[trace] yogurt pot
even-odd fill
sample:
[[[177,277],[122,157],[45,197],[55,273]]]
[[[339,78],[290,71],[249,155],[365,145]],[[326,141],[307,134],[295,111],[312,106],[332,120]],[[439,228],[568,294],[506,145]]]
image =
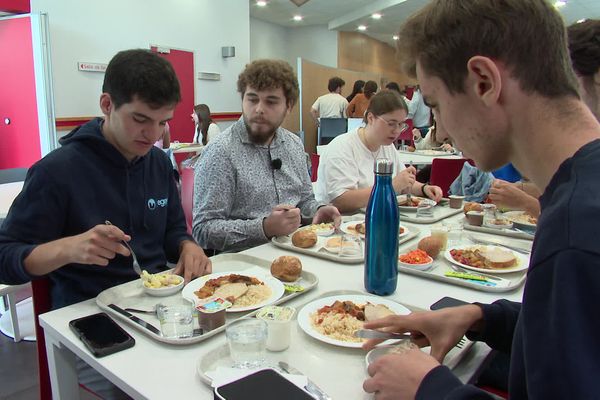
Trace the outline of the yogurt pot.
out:
[[[455,209],[459,209],[463,207],[463,201],[465,197],[466,196],[454,195],[450,195],[449,198],[449,207]]]
[[[267,350],[272,351],[282,351],[288,348],[290,344],[291,334],[291,321],[295,313],[295,308],[288,306],[268,306],[263,308],[257,313],[256,318],[260,319],[266,322],[268,327],[268,334],[266,346]]]
[[[470,225],[478,226],[482,226],[483,222],[484,213],[483,212],[473,211],[468,211],[466,215],[467,220]]]
[[[199,326],[205,332],[211,331],[224,325],[225,321],[226,309],[232,306],[232,303],[220,297],[211,297],[200,303],[195,304],[198,312]]]

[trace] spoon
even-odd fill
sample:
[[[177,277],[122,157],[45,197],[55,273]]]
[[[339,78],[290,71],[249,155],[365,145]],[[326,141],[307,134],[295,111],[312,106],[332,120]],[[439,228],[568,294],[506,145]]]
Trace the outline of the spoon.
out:
[[[121,240],[121,241],[129,250],[133,259],[133,268],[138,275],[142,277],[142,271],[139,263],[138,262],[136,255],[129,244],[125,240]],[[114,226],[110,221],[106,220],[105,223],[107,225]]]

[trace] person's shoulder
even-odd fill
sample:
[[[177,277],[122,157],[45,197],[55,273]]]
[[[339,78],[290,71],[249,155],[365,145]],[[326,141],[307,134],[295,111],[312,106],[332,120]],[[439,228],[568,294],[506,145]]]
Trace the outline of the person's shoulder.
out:
[[[298,146],[302,148],[303,150],[304,146],[304,145],[298,135],[282,127],[278,127],[278,134],[283,138],[290,141],[295,145],[293,146]]]
[[[356,146],[357,140],[359,140],[358,135],[356,130],[352,130],[352,131],[341,134],[335,137],[326,147],[326,152],[329,157],[333,157],[346,155],[352,153],[354,147]]]

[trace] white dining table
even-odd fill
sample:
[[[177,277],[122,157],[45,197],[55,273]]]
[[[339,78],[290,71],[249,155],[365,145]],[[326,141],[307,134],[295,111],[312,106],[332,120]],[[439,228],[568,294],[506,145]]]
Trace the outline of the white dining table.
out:
[[[0,219],[6,217],[11,206],[14,200],[21,191],[25,182],[19,181],[15,182],[0,184]]]
[[[136,341],[135,347],[101,358],[95,358],[68,327],[70,320],[101,311],[93,299],[40,315],[40,321],[45,332],[49,366],[54,398],[75,399],[79,396],[75,366],[75,356],[79,357],[135,399],[159,399],[186,398],[213,399],[212,389],[201,381],[197,372],[197,364],[203,356],[226,343],[225,335],[221,333],[205,341],[190,346],[175,346],[157,342],[130,326],[120,323]],[[367,377],[363,350],[339,347],[321,342],[309,336],[294,323],[292,330],[292,343],[288,349],[275,355],[281,360],[287,361],[312,379],[333,399],[371,399],[374,397],[362,391],[362,383]],[[365,293],[363,283],[364,264],[351,265],[338,263],[307,255],[293,253],[267,243],[242,253],[269,260],[285,254],[299,257],[305,270],[315,273],[319,278],[318,287],[284,304],[300,309],[304,304],[331,291],[342,290],[359,291]],[[501,298],[521,302],[523,286],[509,293],[488,293],[399,273],[396,292],[386,298],[402,303],[413,309],[425,309],[444,296],[451,296],[465,301],[489,303]],[[490,351],[484,343],[476,343],[453,371],[464,382],[471,382]],[[420,237],[429,235],[429,227],[402,223],[410,228],[420,229]],[[400,246],[401,253],[417,246],[416,238]],[[514,243],[531,246],[531,242],[518,239],[509,239]],[[465,218],[461,215],[452,218]]]
[[[434,158],[455,159],[460,159],[464,157],[455,154],[441,155],[429,155],[421,154],[413,152],[403,151],[399,150],[398,152],[400,158],[404,164],[421,165],[431,165]]]
[[[204,147],[204,145],[195,143],[174,143],[173,141],[170,145],[170,149],[171,149],[173,153],[194,153],[199,154],[202,150]]]

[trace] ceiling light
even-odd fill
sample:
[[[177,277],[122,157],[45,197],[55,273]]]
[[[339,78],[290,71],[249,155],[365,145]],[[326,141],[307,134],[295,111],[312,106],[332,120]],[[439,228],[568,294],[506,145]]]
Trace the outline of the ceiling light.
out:
[[[363,25],[359,25],[357,29],[360,31],[365,31],[367,30],[367,26]]]
[[[397,41],[398,39],[399,41],[399,36],[398,35],[394,35],[393,38],[393,40]]]
[[[581,19],[577,20],[577,23],[582,23],[586,21],[586,19]]]
[[[559,0],[554,3],[554,7],[559,8],[563,7],[567,4],[566,1],[560,0]]]
[[[303,19],[304,18],[300,15],[295,15],[293,18],[294,21],[302,21]]]
[[[267,1],[262,0],[258,0],[257,2],[256,0],[256,5],[260,7],[265,7],[267,5]]]
[[[378,20],[382,18],[382,14],[378,13],[374,13],[370,16],[374,19]]]

